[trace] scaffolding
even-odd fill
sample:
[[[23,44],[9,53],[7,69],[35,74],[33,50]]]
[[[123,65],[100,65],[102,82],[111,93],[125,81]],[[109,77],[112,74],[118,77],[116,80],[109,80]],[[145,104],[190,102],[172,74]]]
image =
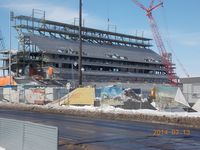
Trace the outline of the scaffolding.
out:
[[[9,51],[6,50],[3,36],[1,29],[0,30],[0,59],[2,62],[2,67],[1,65],[0,70],[4,71],[3,72],[3,76],[5,76],[6,72],[7,70],[8,72],[8,63],[9,55]]]
[[[64,39],[78,40],[79,27],[75,25],[68,24],[51,21],[45,19],[45,11],[41,18],[35,18],[34,11],[32,15],[33,16],[22,16],[24,15],[16,16],[14,17],[15,23],[14,27],[15,27],[19,34],[20,35],[24,33],[33,33],[38,35],[51,37],[55,38]],[[82,31],[83,37],[82,36],[84,42],[103,44],[111,45],[126,46],[131,47],[148,48],[152,46],[150,43],[151,39],[142,37],[123,34],[119,33],[100,30],[91,28],[83,27]]]

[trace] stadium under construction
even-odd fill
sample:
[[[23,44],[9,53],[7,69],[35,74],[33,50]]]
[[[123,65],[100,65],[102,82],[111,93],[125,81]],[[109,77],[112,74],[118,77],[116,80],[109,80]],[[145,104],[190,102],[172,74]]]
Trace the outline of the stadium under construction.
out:
[[[42,84],[47,84],[66,85],[69,81],[74,86],[78,84],[78,70],[79,40],[79,27],[74,24],[68,24],[47,20],[45,18],[45,12],[40,19],[33,16],[25,16],[21,15],[17,16],[13,15],[11,19],[14,27],[18,33],[19,49],[15,52],[11,51],[11,70],[16,81],[20,83],[26,81],[25,79],[37,81]],[[152,50],[151,39],[143,37],[124,34],[85,27],[82,27],[82,40],[83,44],[82,59],[82,67],[83,81],[84,85],[95,85],[112,82],[144,84],[144,83],[157,84],[169,83],[166,70],[165,71],[161,56]],[[1,51],[3,65],[2,69],[4,74],[9,68],[9,51]],[[169,55],[169,59],[171,59],[171,55]]]

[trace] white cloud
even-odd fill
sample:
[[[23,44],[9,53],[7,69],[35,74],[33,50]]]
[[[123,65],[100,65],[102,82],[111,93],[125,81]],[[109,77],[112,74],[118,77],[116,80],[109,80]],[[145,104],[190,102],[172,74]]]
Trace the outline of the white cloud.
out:
[[[46,13],[46,19],[47,19],[60,22],[69,23],[74,23],[74,18],[78,18],[79,17],[79,13],[78,10],[65,6],[60,5],[56,5],[49,3],[45,3],[45,1],[34,1],[30,0],[28,1],[24,1],[23,4],[21,0],[20,4],[18,1],[7,2],[6,4],[2,4],[0,7],[1,8],[5,8],[13,11],[16,12],[21,15],[21,14],[25,13],[25,15],[30,14],[31,14],[33,8],[36,9],[44,10]],[[87,26],[95,28],[95,27],[102,28],[104,27],[105,21],[102,19],[96,16],[89,14],[88,13],[83,11],[83,17],[85,24],[85,26]],[[77,20],[76,19],[76,24],[78,24]],[[38,15],[37,15],[38,17],[40,16]],[[44,9],[45,7],[45,11]]]
[[[182,33],[181,35],[177,36],[177,39],[175,40],[179,41],[179,43],[185,46],[192,47],[200,47],[200,32],[197,32],[193,33]]]
[[[22,13],[31,14],[33,8],[46,11],[46,18],[49,19],[56,21],[65,22],[69,20],[73,20],[73,18],[78,17],[78,11],[77,11],[73,9],[62,6],[55,6],[51,4],[45,4],[41,2],[36,2],[32,1],[32,2],[20,4],[20,3],[13,2],[5,5],[0,6],[17,12],[18,13]],[[45,10],[44,9],[45,7]]]
[[[195,47],[199,47],[200,45],[200,32],[186,32],[180,31],[174,30],[176,31],[169,32],[165,32],[165,34],[162,34],[162,36],[164,39],[177,44],[181,46],[190,47],[194,48]]]
[[[33,1],[29,1],[27,4],[25,0],[24,2],[22,1],[23,2],[15,1],[11,1],[13,2],[8,2],[5,4],[1,4],[1,5],[0,7],[3,8],[9,9],[15,11],[19,12],[23,12],[30,13],[33,8],[39,8],[40,6],[40,9],[42,5],[38,3]]]

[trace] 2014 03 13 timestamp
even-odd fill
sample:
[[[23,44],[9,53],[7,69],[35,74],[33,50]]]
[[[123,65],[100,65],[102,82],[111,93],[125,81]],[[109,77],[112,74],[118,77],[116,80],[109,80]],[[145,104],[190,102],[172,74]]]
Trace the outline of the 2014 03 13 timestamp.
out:
[[[155,129],[153,132],[153,136],[170,135],[191,135],[191,133],[190,129]]]

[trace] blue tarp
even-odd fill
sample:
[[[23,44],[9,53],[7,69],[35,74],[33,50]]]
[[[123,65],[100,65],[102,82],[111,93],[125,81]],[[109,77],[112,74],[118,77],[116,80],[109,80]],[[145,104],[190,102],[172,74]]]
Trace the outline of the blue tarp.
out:
[[[18,87],[15,85],[4,85],[6,86],[1,86],[1,87],[5,88],[9,88]]]

